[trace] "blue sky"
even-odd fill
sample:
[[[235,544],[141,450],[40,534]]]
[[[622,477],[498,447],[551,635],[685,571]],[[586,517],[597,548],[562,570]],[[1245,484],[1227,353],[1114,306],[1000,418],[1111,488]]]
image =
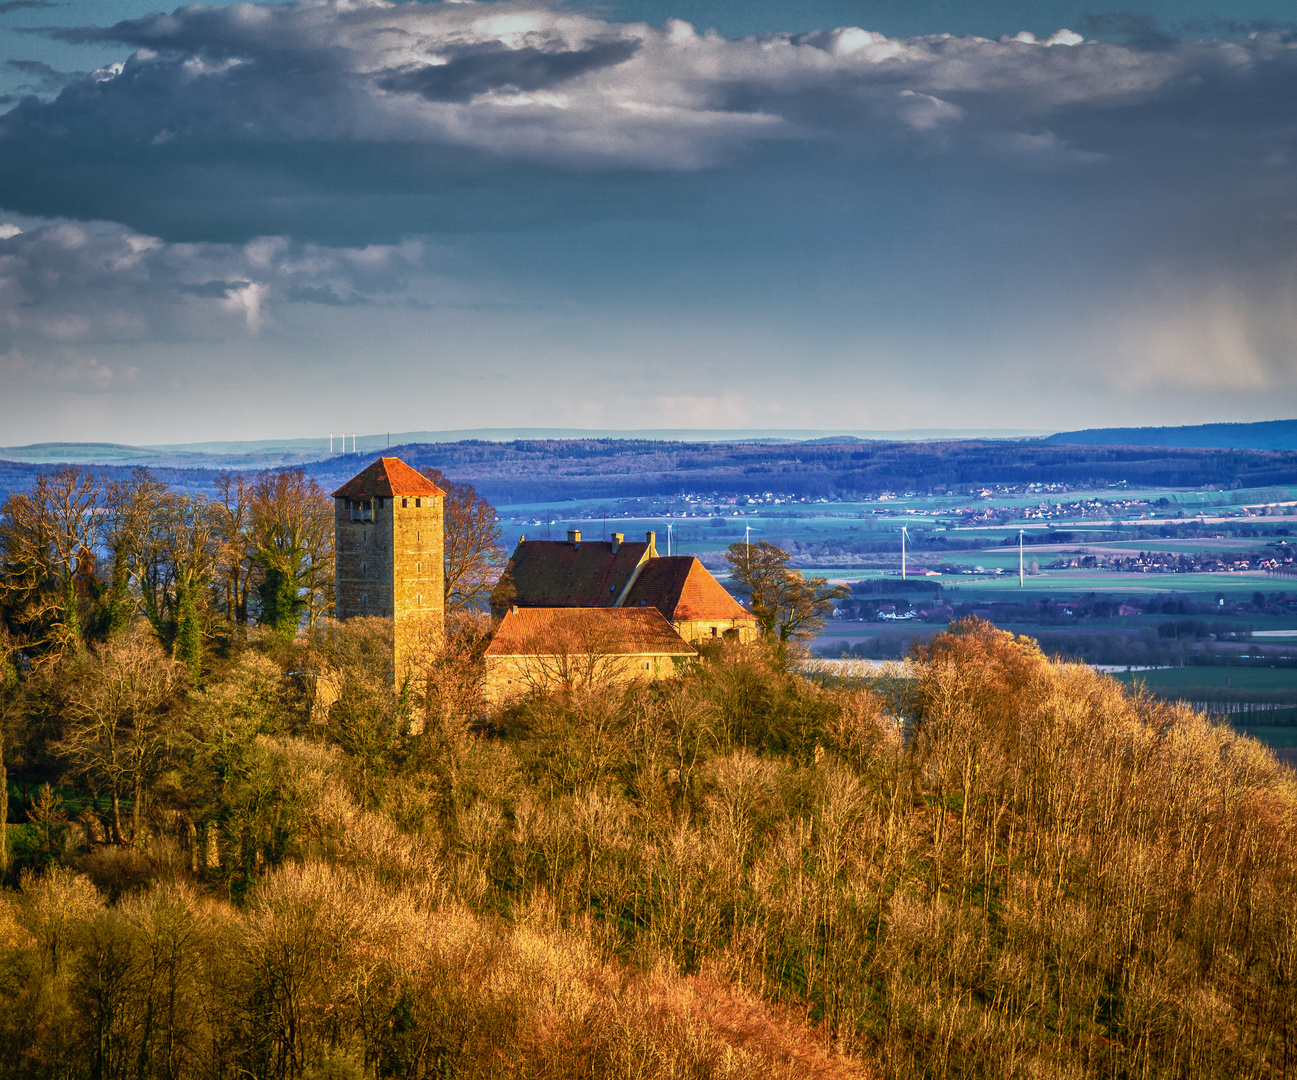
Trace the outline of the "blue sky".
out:
[[[145,4],[0,2],[0,445],[59,439],[159,442],[485,426],[889,428],[1060,428],[1281,418],[1297,414],[1297,36],[1282,4],[1127,4],[1119,14],[1066,4],[614,2],[192,6],[165,15]]]

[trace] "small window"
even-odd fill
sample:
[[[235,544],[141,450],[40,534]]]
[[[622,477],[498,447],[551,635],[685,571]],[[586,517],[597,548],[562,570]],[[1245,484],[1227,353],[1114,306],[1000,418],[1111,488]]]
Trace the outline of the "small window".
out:
[[[361,575],[363,576],[367,575],[368,571],[368,567],[367,563],[363,562],[361,564]]]
[[[362,530],[362,541],[366,541],[367,539],[367,532],[366,530]]]
[[[416,573],[422,572],[421,571],[421,562],[416,562]]]
[[[361,607],[367,607],[367,594],[361,594]]]
[[[415,503],[416,508],[421,508],[422,502],[421,498],[416,498]]]
[[[718,628],[713,625],[710,632],[712,637],[718,637]]]
[[[416,605],[421,607],[422,603],[422,594],[416,594]]]
[[[408,508],[408,498],[402,498],[401,502],[402,508]]]
[[[417,541],[421,541],[421,531],[417,531],[416,534],[416,539]]]

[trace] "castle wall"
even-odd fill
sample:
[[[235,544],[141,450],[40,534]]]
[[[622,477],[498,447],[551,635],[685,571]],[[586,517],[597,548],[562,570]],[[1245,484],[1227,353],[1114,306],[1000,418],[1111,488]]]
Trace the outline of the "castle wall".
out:
[[[392,607],[395,629],[396,669],[399,677],[408,661],[420,652],[440,649],[444,639],[444,496],[437,495],[384,500],[392,505],[392,540],[393,564],[391,573]]]
[[[737,641],[745,644],[755,640],[758,636],[754,619],[724,619],[678,620],[672,624],[677,633],[683,638],[693,644],[697,644],[711,640],[718,639]]]

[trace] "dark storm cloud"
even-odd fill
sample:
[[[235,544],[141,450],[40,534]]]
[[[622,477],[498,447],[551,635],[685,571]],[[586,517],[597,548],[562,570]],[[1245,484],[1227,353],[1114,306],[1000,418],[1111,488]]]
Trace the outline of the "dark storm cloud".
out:
[[[1159,49],[1172,47],[1180,42],[1178,38],[1160,28],[1156,19],[1150,15],[1125,12],[1083,14],[1080,26],[1085,33],[1099,36],[1121,38],[1138,47],[1146,49]]]
[[[3,0],[0,4],[0,15],[13,11],[24,10],[37,10],[54,8],[62,6],[49,0]]]
[[[582,49],[551,51],[528,46],[510,48],[498,40],[457,50],[442,64],[413,66],[379,80],[377,84],[381,89],[399,92],[414,92],[431,101],[466,102],[479,95],[501,89],[530,92],[552,88],[586,73],[622,63],[631,58],[640,46],[636,41],[625,40],[596,43]]]
[[[59,90],[68,84],[84,78],[85,72],[62,72],[42,62],[27,60],[7,60],[5,66],[10,70],[20,73],[26,81],[18,85],[18,89],[34,92],[43,92],[48,93]]]

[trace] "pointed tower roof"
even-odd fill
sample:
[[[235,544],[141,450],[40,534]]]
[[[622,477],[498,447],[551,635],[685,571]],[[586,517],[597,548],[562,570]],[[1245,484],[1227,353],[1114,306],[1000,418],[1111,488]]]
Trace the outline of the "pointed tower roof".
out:
[[[433,496],[446,494],[443,490],[407,464],[395,457],[380,457],[333,493],[333,498],[353,498],[407,496]]]

